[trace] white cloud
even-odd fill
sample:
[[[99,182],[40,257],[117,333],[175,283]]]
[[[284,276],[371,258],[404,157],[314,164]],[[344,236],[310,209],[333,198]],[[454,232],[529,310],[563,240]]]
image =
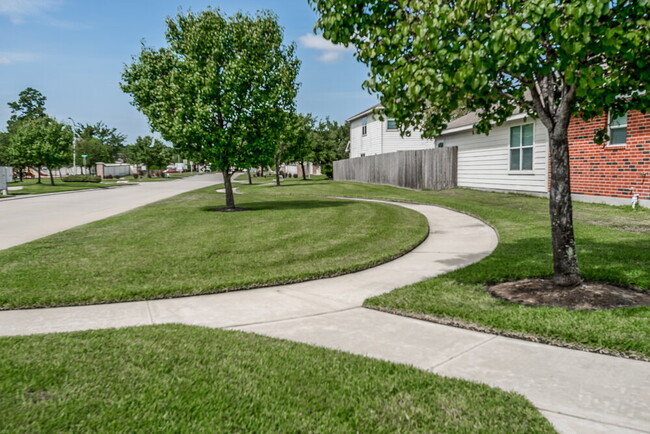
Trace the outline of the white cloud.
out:
[[[18,63],[22,63],[34,61],[39,57],[36,54],[23,52],[24,53],[16,52],[0,52],[0,65],[12,65]]]
[[[0,0],[0,15],[5,15],[9,17],[12,23],[16,24],[20,24],[24,22],[26,17],[40,14],[44,12],[55,8],[61,4],[61,0]]]
[[[317,59],[322,62],[332,64],[341,61],[346,53],[353,52],[355,48],[334,44],[321,36],[323,35],[317,35],[309,33],[299,37],[299,42],[303,47],[317,50],[322,52]]]

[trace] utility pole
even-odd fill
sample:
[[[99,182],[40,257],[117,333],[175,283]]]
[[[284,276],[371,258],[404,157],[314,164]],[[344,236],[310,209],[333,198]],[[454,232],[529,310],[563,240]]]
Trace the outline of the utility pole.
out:
[[[72,127],[73,135],[73,175],[76,175],[76,137],[75,124],[74,120],[70,117],[67,118],[71,121],[73,128]]]

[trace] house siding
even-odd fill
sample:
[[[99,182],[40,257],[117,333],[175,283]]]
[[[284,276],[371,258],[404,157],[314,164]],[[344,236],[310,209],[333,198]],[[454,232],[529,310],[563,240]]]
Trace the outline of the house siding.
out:
[[[535,121],[528,119],[527,121],[521,120],[510,121],[492,130],[489,135],[481,134],[475,134],[470,130],[439,136],[436,142],[444,142],[444,147],[455,146],[459,147],[458,158],[458,186],[482,189],[548,193],[547,184],[548,180],[547,173],[548,137],[547,131],[539,120]],[[524,172],[509,171],[510,152],[509,139],[511,126],[534,123],[533,170]]]
[[[607,115],[602,115],[587,122],[578,118],[572,119],[569,128],[569,151],[571,163],[571,189],[574,194],[589,196],[599,196],[630,199],[633,193],[638,193],[641,200],[650,200],[650,115],[645,115],[637,111],[630,111],[628,115],[626,144],[621,146],[608,146],[604,144],[599,145],[593,142],[595,130],[607,127],[608,121]]]
[[[411,136],[401,137],[399,130],[387,130],[386,120],[379,120],[377,116],[368,115],[367,133],[366,137],[362,135],[362,118],[354,119],[350,125],[350,158],[357,158],[363,155],[367,156],[395,152],[405,150],[419,150],[433,148],[435,144],[433,140],[422,139],[419,131],[411,131]]]

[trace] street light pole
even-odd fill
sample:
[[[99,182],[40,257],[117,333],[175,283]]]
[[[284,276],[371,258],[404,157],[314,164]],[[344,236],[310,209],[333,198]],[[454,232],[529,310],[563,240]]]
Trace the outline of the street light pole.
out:
[[[75,124],[74,120],[70,117],[67,118],[71,121],[73,128],[72,127],[73,135],[73,175],[76,175],[76,137]]]

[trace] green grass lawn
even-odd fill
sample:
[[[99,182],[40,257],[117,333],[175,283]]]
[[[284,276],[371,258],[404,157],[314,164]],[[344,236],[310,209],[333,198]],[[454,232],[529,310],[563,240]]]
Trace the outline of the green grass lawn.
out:
[[[552,277],[552,262],[548,200],[524,195],[483,192],[461,189],[436,192],[407,190],[393,187],[344,182],[316,181],[292,181],[277,189],[265,189],[271,194],[296,195],[331,195],[409,201],[441,205],[466,212],[484,219],[496,228],[500,237],[500,244],[491,256],[466,268],[367,300],[366,306],[407,315],[422,316],[444,322],[459,322],[493,332],[529,336],[536,340],[573,345],[593,350],[602,350],[650,359],[650,307],[627,308],[595,311],[572,311],[561,308],[527,307],[493,298],[485,290],[488,284],[531,277]],[[574,202],[575,227],[580,265],[584,278],[588,280],[608,282],[650,291],[650,211],[646,209],[633,210],[629,208]],[[266,187],[241,186],[244,192]]]
[[[219,292],[330,276],[368,267],[400,255],[422,241],[428,233],[427,220],[420,214],[397,206],[318,198],[282,197],[268,194],[275,189],[267,188],[236,197],[238,206],[249,208],[247,212],[227,213],[213,211],[224,204],[223,195],[215,193],[216,186],[184,194],[104,220],[76,228],[0,252],[0,309],[96,303],[100,302],[145,299]]]
[[[330,350],[242,333],[174,325],[122,329],[0,339],[0,432],[369,432],[553,432],[552,427],[528,401],[519,395],[460,380],[445,378],[412,368]]]
[[[58,178],[55,178],[55,186],[51,185],[49,178],[42,179],[41,184],[37,184],[38,179],[27,179],[22,182],[14,182],[9,184],[10,187],[23,187],[23,189],[10,191],[9,197],[14,196],[72,191],[88,189],[113,187],[125,185],[120,183],[118,185],[117,181],[128,181],[129,183],[152,182],[160,182],[169,181],[200,175],[195,172],[188,172],[184,173],[175,173],[169,174],[169,177],[155,177],[149,178],[145,176],[136,179],[132,176],[122,177],[118,179],[106,179],[99,183],[87,182],[65,182]]]
[[[191,172],[184,172],[182,173],[171,173],[164,177],[154,177],[140,176],[137,178],[130,176],[121,177],[118,179],[136,183],[145,182],[159,182],[170,181],[195,176],[203,175],[203,173]],[[114,178],[113,182],[116,180]]]

